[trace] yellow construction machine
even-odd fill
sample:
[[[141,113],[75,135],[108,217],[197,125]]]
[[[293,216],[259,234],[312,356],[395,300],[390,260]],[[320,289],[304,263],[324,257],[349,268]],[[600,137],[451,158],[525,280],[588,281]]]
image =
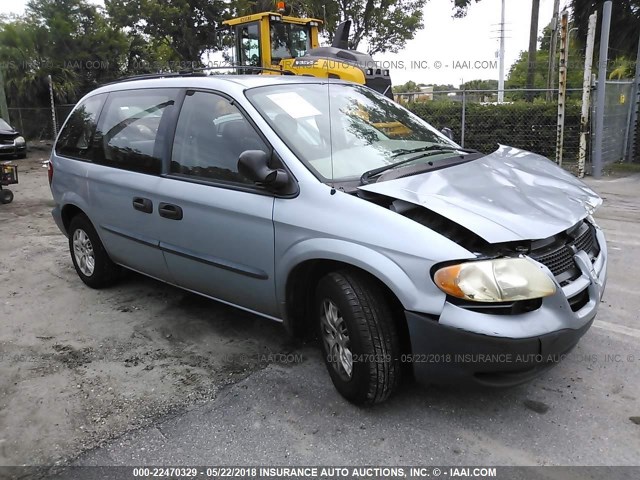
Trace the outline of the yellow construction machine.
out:
[[[277,74],[277,69],[288,74],[341,79],[365,85],[393,99],[389,71],[378,67],[370,55],[348,49],[348,39],[351,22],[347,21],[339,25],[331,47],[320,47],[318,37],[322,21],[314,18],[302,18],[285,15],[283,2],[278,2],[278,12],[264,12],[227,20],[222,23],[230,30],[234,37],[235,63],[246,68],[246,72],[266,74]],[[256,67],[253,72],[250,67]]]

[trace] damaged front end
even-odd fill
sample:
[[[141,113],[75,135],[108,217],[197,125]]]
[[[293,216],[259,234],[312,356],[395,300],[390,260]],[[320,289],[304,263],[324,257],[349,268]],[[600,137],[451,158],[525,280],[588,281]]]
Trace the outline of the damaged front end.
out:
[[[508,386],[527,381],[555,364],[574,347],[593,322],[605,287],[607,252],[604,235],[590,215],[601,202],[600,198],[580,181],[542,157],[505,147],[491,155],[456,167],[361,187],[361,195],[440,234],[473,253],[475,259],[453,259],[433,265],[431,279],[447,295],[442,311],[435,316],[406,312],[413,354],[434,360],[429,362],[413,361],[414,370],[418,376],[449,381],[466,376],[483,385]]]
[[[572,350],[592,324],[605,288],[607,273],[607,253],[604,233],[590,220],[585,219],[568,229],[546,239],[490,244],[473,235],[464,235],[460,229],[454,232],[466,245],[473,248],[478,260],[468,260],[468,264],[485,263],[491,259],[525,259],[538,267],[556,287],[551,291],[540,293],[538,297],[500,301],[479,301],[448,294],[442,310],[436,318],[407,311],[407,317],[413,353],[428,355],[433,362],[414,362],[414,371],[417,376],[434,381],[458,381],[462,376],[480,384],[492,386],[512,386],[528,381],[553,366]],[[442,264],[433,267],[432,273],[441,271]],[[413,212],[414,216],[421,219],[426,217]],[[452,265],[460,262],[451,261],[443,265]],[[522,289],[517,280],[510,283],[515,284]],[[431,218],[430,228],[435,224]]]

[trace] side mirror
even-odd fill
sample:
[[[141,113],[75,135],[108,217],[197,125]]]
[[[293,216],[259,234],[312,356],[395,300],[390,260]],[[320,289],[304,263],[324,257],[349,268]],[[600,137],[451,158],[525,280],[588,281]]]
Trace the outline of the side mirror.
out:
[[[441,131],[441,133],[451,140],[453,141],[454,139],[453,133],[452,129],[448,127],[444,127]]]
[[[288,185],[289,181],[289,175],[285,170],[279,169],[273,169],[269,167],[269,155],[261,150],[247,150],[240,154],[238,162],[238,169],[239,173],[254,182],[276,190],[280,189]]]

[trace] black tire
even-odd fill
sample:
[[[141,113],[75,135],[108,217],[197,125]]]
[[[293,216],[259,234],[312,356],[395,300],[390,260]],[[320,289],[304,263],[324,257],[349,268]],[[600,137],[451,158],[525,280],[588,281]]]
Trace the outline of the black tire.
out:
[[[400,346],[397,327],[384,291],[374,279],[363,273],[355,271],[343,270],[330,273],[321,279],[317,287],[314,305],[314,312],[325,363],[335,387],[346,399],[356,404],[370,405],[384,401],[398,388],[401,379]],[[350,376],[331,350],[325,338],[325,305],[327,301],[333,302],[346,326],[346,332],[348,336],[348,347],[352,355],[352,367]]]
[[[78,275],[85,284],[90,287],[96,289],[108,287],[116,283],[120,276],[120,267],[113,262],[109,257],[95,229],[89,219],[83,214],[79,214],[72,218],[68,231],[69,235],[69,248],[72,261]],[[81,266],[77,257],[74,251],[74,239],[77,232],[80,236],[83,231],[89,241],[89,246],[92,250],[94,265],[91,273]]]
[[[4,204],[8,204],[12,202],[14,197],[14,195],[12,191],[7,189],[2,189],[0,192],[0,203]]]

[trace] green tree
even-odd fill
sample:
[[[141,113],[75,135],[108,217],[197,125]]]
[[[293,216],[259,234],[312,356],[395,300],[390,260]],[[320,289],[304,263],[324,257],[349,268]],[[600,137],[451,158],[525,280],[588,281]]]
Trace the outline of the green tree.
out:
[[[348,48],[356,50],[366,43],[368,53],[396,52],[403,48],[408,40],[414,39],[415,33],[423,27],[423,8],[428,0],[296,0],[286,1],[288,14],[321,19],[325,22],[324,28],[329,40],[333,39],[338,24],[349,19],[353,21]],[[276,2],[268,0],[234,0],[232,8],[235,16],[274,10]],[[469,5],[480,0],[451,0],[456,18],[464,16]]]
[[[498,87],[498,80],[483,80],[480,79],[468,81],[462,84],[461,88],[465,90],[484,90],[497,91]]]
[[[419,86],[413,81],[409,81],[404,84],[392,87],[392,89],[394,93],[403,93],[416,92],[420,90]]]
[[[434,84],[433,87],[433,91],[436,92],[452,92],[457,90],[457,88],[450,84]]]
[[[528,51],[522,51],[517,61],[511,66],[505,86],[506,89],[523,89],[527,87],[528,60]],[[567,73],[567,89],[581,89],[583,80],[583,69],[584,59],[577,48],[569,46],[569,59]],[[536,57],[533,88],[537,89],[547,89],[549,51],[540,49],[536,53]],[[523,92],[513,92],[509,94],[511,100],[524,98]],[[536,92],[533,97],[544,97],[545,92]],[[581,92],[569,92],[569,96],[579,96]],[[558,80],[554,78],[553,84],[557,85]]]
[[[613,3],[609,42],[609,56],[608,71],[609,77],[618,79],[633,76],[640,32],[640,0],[618,0]],[[602,12],[602,7],[605,0],[572,0],[573,21],[577,29],[577,34],[581,50],[584,51],[588,27],[589,16],[594,12],[598,12],[598,20],[595,41],[595,56],[598,57]],[[597,69],[597,62],[593,67]]]
[[[635,62],[624,56],[618,56],[611,64],[611,70],[609,76],[609,80],[619,80],[625,78],[632,78],[635,73]]]
[[[615,52],[615,56],[624,56],[635,59],[640,35],[640,0],[617,0],[613,3],[609,44],[610,52]],[[581,47],[584,51],[587,35],[589,15],[597,11],[598,19],[595,41],[595,53],[599,52],[599,44],[602,15],[604,0],[571,0],[572,12],[572,21],[577,29],[577,36]]]
[[[467,10],[470,5],[474,2],[476,3],[481,0],[453,0],[454,4],[454,15],[457,19],[466,16]]]
[[[362,44],[366,42],[368,53],[397,52],[405,46],[406,42],[414,37],[417,31],[423,27],[423,9],[427,0],[343,0],[338,2],[324,0],[320,2],[308,1],[307,16],[315,16],[326,21],[325,29],[328,34],[329,38],[333,38],[338,24],[348,19],[352,20],[351,34],[349,40],[349,48],[356,51]]]
[[[149,39],[152,47],[157,51],[163,45],[174,53],[168,57],[185,62],[193,62],[199,66],[203,52],[216,49],[216,28],[220,27],[223,19],[229,16],[229,5],[222,0],[174,0],[170,2],[159,0],[105,0],[105,7],[112,25],[120,29],[129,31],[139,39]]]
[[[25,16],[5,19],[0,25],[0,62],[7,66],[5,70],[5,80],[9,102],[13,106],[48,105],[48,75],[52,76],[55,94],[59,102],[74,102],[82,95],[99,84],[117,77],[121,74],[124,54],[128,45],[125,35],[109,26],[97,7],[84,0],[33,0],[28,3]]]

